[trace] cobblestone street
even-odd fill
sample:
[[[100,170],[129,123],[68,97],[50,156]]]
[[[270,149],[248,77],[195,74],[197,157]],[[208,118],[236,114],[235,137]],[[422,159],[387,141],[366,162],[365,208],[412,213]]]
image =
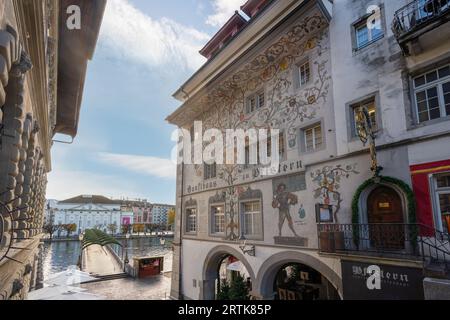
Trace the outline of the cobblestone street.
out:
[[[134,279],[130,278],[86,284],[81,285],[81,287],[87,289],[89,293],[95,294],[103,296],[107,300],[163,300],[168,298],[170,293],[171,273],[167,273],[160,276],[144,279]]]

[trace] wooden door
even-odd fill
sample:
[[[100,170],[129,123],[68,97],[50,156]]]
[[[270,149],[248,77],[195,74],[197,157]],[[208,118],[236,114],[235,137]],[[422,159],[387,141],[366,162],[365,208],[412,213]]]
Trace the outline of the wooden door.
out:
[[[381,186],[372,191],[367,202],[370,242],[373,247],[388,249],[399,250],[404,249],[405,239],[404,220],[404,213],[401,199],[396,191],[388,187]]]

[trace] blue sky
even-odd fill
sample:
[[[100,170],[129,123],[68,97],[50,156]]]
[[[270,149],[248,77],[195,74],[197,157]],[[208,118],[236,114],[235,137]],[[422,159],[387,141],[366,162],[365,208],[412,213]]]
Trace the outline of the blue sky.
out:
[[[94,59],[89,64],[80,118],[79,132],[73,145],[55,143],[52,152],[53,167],[48,179],[47,198],[61,200],[82,194],[99,194],[111,197],[145,198],[153,202],[175,203],[175,168],[170,159],[174,143],[170,140],[174,127],[165,122],[165,118],[181,104],[170,95],[197,69],[206,61],[197,52],[245,0],[108,0],[106,10]]]

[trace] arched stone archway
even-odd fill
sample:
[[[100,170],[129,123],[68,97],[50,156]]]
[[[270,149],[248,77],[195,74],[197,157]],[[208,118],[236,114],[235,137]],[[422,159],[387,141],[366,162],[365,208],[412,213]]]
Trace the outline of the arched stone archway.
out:
[[[254,286],[254,291],[258,293],[261,299],[268,300],[273,299],[273,285],[279,269],[289,263],[299,263],[311,267],[323,275],[333,286],[338,292],[340,297],[343,298],[342,280],[336,272],[335,272],[329,267],[318,259],[310,255],[304,253],[293,251],[287,251],[275,254],[265,261],[259,270],[257,277],[257,281]]]
[[[360,194],[358,203],[359,221],[360,223],[365,224],[369,223],[368,210],[367,206],[370,195],[377,189],[381,187],[389,188],[390,189],[397,194],[401,201],[401,207],[402,213],[403,223],[410,223],[408,215],[408,200],[407,196],[400,187],[392,183],[386,182],[380,182],[380,183],[367,186]]]
[[[203,280],[203,284],[200,289],[200,300],[215,300],[215,282],[217,278],[219,266],[224,258],[230,255],[238,259],[245,267],[250,276],[252,283],[256,283],[255,275],[251,266],[246,259],[242,253],[235,249],[229,246],[224,245],[220,245],[213,248],[208,254],[205,259],[202,274]]]

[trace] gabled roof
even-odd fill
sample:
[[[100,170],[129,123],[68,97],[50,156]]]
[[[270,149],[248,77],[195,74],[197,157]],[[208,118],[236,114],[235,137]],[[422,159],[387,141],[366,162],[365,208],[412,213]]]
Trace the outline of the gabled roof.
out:
[[[246,19],[239,14],[237,10],[233,15],[225,24],[208,42],[199,52],[207,58],[210,58],[213,52],[220,48],[220,44],[225,45],[228,40],[231,40],[231,38],[227,40],[228,37],[240,31],[247,23]]]
[[[241,10],[251,18],[253,17],[262,9],[269,3],[274,0],[248,0],[242,7],[241,5]]]

